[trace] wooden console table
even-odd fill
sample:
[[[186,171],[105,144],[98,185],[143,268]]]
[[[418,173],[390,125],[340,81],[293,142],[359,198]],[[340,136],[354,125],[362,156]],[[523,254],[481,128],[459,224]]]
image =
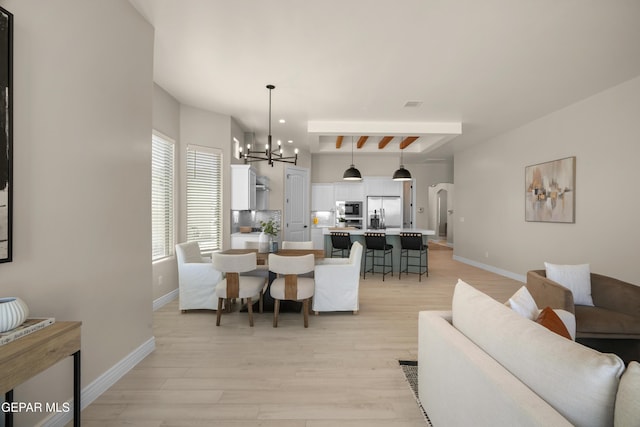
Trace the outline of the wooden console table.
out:
[[[5,402],[13,402],[13,389],[18,385],[55,364],[65,358],[72,355],[74,360],[73,400],[74,416],[74,426],[80,426],[80,387],[81,367],[80,363],[81,347],[81,322],[77,321],[55,322],[55,323],[0,347],[0,392],[5,392]],[[13,414],[10,410],[5,415],[5,427],[13,427]]]

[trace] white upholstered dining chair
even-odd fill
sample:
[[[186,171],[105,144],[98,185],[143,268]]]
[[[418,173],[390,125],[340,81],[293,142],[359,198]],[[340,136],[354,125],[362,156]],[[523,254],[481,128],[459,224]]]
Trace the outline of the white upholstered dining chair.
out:
[[[298,256],[282,256],[274,254],[269,254],[268,262],[269,270],[285,277],[279,277],[273,280],[270,289],[270,294],[274,300],[274,312],[273,327],[277,327],[280,301],[283,300],[303,301],[304,328],[308,328],[309,303],[314,293],[314,279],[309,277],[299,277],[300,274],[311,272],[314,270],[315,258],[313,254]]]
[[[359,310],[359,283],[363,248],[362,244],[355,241],[351,247],[349,258],[332,258],[324,259],[322,264],[316,265],[314,273],[315,281],[315,290],[313,300],[313,310],[316,315],[320,312],[337,311],[351,311],[356,315]]]
[[[225,273],[226,278],[219,282],[216,288],[216,295],[218,299],[216,326],[220,326],[222,312],[223,300],[229,308],[229,300],[238,298],[242,299],[246,299],[250,326],[254,327],[253,312],[253,297],[259,298],[259,312],[262,313],[263,309],[263,293],[267,283],[264,277],[248,276],[241,276],[240,273],[251,271],[256,269],[256,253],[240,254],[226,254],[214,253],[212,257],[212,264],[219,270]]]
[[[222,278],[222,273],[213,266],[209,259],[202,257],[198,242],[188,242],[176,244],[176,256],[178,272],[179,286],[179,309],[183,311],[195,309],[205,309],[216,310],[216,302],[215,287]]]
[[[305,250],[312,250],[313,248],[313,241],[283,241],[282,244],[282,249],[285,250],[289,249],[296,250],[304,249]]]

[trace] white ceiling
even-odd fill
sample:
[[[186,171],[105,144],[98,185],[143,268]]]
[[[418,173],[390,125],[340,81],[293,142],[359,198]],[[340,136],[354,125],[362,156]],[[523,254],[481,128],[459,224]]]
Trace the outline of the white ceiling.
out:
[[[258,143],[266,140],[268,124],[268,83],[277,86],[272,95],[272,138],[294,141],[293,145],[314,152],[335,151],[335,135],[379,135],[364,147],[378,152],[376,141],[383,135],[416,135],[416,130],[426,130],[408,149],[416,162],[450,156],[452,152],[516,127],[617,84],[640,75],[640,0],[626,0],[303,0],[129,0],[155,28],[154,81],[184,104],[232,116],[246,131],[255,132]],[[461,126],[462,134],[437,132]],[[385,151],[397,149],[399,140],[394,138]],[[403,107],[407,101],[422,101],[419,107]],[[342,151],[350,151],[350,138],[345,138]]]

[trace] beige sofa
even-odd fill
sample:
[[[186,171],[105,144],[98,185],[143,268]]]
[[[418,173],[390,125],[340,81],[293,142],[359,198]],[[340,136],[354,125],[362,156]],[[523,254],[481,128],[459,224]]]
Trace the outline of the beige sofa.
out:
[[[435,427],[478,426],[633,426],[640,418],[640,364],[633,362],[626,368],[620,358],[611,354],[603,354],[555,334],[542,326],[517,314],[507,307],[459,280],[454,293],[452,312],[419,312],[419,344],[418,383],[420,400]]]

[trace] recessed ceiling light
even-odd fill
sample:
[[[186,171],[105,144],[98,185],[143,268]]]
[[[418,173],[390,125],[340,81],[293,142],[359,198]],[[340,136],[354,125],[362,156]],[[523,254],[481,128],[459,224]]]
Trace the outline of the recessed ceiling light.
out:
[[[279,119],[279,123],[283,123],[282,124],[286,123],[285,119]]]
[[[289,144],[293,143],[293,140],[288,140],[288,143],[291,143]]]
[[[423,103],[423,101],[407,101],[404,105],[405,108],[411,108],[420,107]]]

